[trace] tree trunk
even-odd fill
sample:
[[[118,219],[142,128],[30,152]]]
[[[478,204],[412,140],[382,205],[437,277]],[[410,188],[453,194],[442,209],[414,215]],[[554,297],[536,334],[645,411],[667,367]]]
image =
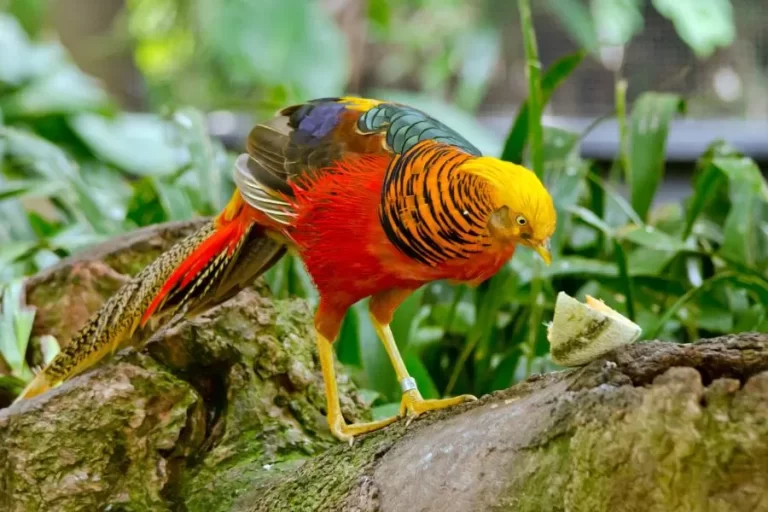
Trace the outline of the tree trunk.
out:
[[[325,424],[323,383],[314,347],[309,307],[300,300],[274,300],[260,281],[231,300],[194,319],[175,322],[156,333],[143,350],[126,349],[94,369],[37,398],[0,410],[0,509],[10,511],[174,510],[187,511],[440,511],[768,511],[768,334],[747,333],[684,345],[648,341],[623,348],[584,367],[531,378],[521,384],[449,410],[425,414],[407,425],[405,421],[346,445],[332,439]],[[64,339],[121,283],[161,250],[194,227],[194,223],[153,227],[90,251],[28,281],[28,300],[39,308],[35,333],[53,332]],[[349,422],[370,417],[348,376],[340,373],[343,407]]]

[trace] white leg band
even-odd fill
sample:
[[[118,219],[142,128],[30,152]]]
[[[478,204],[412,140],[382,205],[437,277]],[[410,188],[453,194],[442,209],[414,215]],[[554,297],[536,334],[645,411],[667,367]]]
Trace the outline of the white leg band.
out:
[[[403,393],[413,390],[417,389],[416,380],[412,377],[406,377],[400,381],[400,386]]]

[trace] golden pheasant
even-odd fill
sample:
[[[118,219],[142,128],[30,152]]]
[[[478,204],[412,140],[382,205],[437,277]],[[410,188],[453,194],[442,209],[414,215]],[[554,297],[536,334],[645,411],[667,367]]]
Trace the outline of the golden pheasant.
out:
[[[396,308],[411,292],[436,279],[476,284],[494,275],[512,256],[518,243],[532,248],[549,264],[548,242],[557,221],[552,199],[536,175],[524,167],[481,155],[480,151],[456,132],[425,113],[405,105],[362,98],[344,97],[319,99],[281,109],[275,117],[254,127],[247,138],[247,152],[237,157],[234,175],[237,188],[225,209],[209,223],[159,257],[109,299],[47,367],[29,384],[20,398],[30,398],[83,371],[127,342],[137,329],[154,329],[160,320],[176,314],[194,315],[232,296],[275,263],[289,248],[299,254],[320,295],[314,321],[327,398],[327,419],[332,433],[343,441],[387,425],[406,413],[411,416],[475,399],[468,395],[438,400],[424,400],[405,367],[389,326]],[[372,321],[392,363],[403,392],[399,416],[378,421],[348,425],[342,417],[334,372],[332,346],[348,307],[367,297]]]

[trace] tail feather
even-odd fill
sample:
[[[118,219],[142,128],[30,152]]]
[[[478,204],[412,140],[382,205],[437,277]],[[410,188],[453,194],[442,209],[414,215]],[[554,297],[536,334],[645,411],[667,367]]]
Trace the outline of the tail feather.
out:
[[[227,263],[242,244],[253,225],[246,220],[238,219],[223,226],[219,227],[208,237],[187,257],[172,272],[145,311],[141,319],[141,325],[144,326],[149,319],[174,292],[188,289],[190,283],[203,279],[211,272]]]
[[[255,223],[248,206],[243,203],[237,192],[226,209],[214,220],[164,253],[109,298],[47,366],[30,382],[16,401],[39,395],[59,383],[91,367],[129,341],[138,329],[154,329],[164,320],[178,313],[192,315],[205,310],[231,297],[272,266],[287,251],[284,245],[268,237],[263,228]]]

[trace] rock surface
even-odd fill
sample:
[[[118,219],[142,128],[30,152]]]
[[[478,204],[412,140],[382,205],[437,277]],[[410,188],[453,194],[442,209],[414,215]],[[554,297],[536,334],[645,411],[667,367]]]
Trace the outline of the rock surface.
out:
[[[229,301],[196,318],[173,323],[156,333],[143,350],[125,349],[114,358],[40,397],[0,410],[0,510],[93,511],[417,511],[768,511],[768,334],[747,333],[684,345],[650,342],[623,347],[582,368],[532,378],[516,386],[450,410],[427,414],[406,425],[404,421],[357,440],[351,447],[332,440],[325,423],[323,386],[311,329],[311,310],[300,300],[274,300],[260,281]],[[194,222],[149,228],[70,260],[27,282],[28,300],[38,307],[36,333],[70,334],[112,291],[157,253],[194,228]],[[340,374],[344,413],[350,421],[366,419],[369,414],[348,378]]]

